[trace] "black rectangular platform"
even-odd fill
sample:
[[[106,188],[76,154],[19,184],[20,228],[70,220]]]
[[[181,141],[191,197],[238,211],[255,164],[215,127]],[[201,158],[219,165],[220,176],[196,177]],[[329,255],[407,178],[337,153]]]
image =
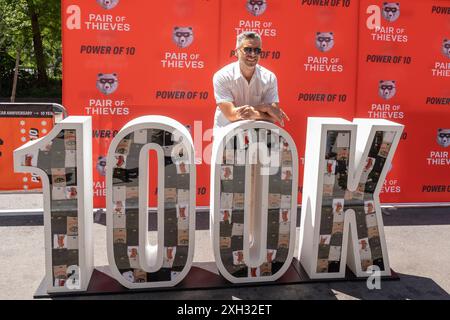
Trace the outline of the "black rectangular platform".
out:
[[[275,282],[262,282],[256,283],[234,284],[229,282],[219,274],[215,262],[194,263],[184,280],[175,287],[147,289],[135,289],[131,290],[124,287],[117,281],[108,275],[108,266],[96,268],[93,273],[87,291],[83,292],[76,292],[54,293],[50,294],[46,292],[45,279],[41,282],[34,296],[35,299],[80,296],[86,296],[116,294],[129,294],[147,292],[176,291],[185,290],[212,290],[232,288],[252,287],[261,286],[287,285],[307,283],[346,281],[366,281],[366,278],[358,278],[347,268],[345,278],[339,279],[310,279],[306,272],[296,258],[294,258],[291,265],[283,276]],[[382,280],[400,280],[399,276],[391,269],[392,275],[381,277]]]

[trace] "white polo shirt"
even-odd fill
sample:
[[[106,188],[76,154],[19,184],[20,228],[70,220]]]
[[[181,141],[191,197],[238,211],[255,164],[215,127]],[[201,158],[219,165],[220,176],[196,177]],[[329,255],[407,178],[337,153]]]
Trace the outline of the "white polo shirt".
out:
[[[264,104],[279,103],[277,80],[275,74],[262,66],[257,65],[250,84],[242,74],[239,65],[238,61],[224,67],[216,73],[213,78],[214,94],[217,105],[223,102],[232,102],[237,107],[248,105],[254,106]],[[214,119],[214,130],[221,128],[230,123],[218,106],[217,106]]]

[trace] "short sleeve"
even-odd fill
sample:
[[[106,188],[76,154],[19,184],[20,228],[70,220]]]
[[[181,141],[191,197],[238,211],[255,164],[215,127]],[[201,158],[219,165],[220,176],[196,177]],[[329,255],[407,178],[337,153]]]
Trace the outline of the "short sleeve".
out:
[[[224,102],[234,102],[234,100],[229,83],[229,80],[221,74],[220,73],[216,73],[213,78],[214,93],[215,99],[217,104]]]
[[[263,102],[264,103],[268,104],[275,103],[279,103],[278,89],[277,80],[276,76],[273,73],[270,78],[270,80],[267,85],[267,89],[264,95]]]

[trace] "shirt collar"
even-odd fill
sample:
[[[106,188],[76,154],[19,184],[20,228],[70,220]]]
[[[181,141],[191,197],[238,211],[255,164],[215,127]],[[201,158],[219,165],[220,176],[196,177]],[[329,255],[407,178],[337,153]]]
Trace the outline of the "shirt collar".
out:
[[[234,80],[237,80],[242,77],[243,78],[244,78],[241,72],[239,62],[238,60],[235,64],[234,69]],[[255,70],[255,72],[253,76],[254,77],[260,78],[260,74],[259,65],[256,65]]]

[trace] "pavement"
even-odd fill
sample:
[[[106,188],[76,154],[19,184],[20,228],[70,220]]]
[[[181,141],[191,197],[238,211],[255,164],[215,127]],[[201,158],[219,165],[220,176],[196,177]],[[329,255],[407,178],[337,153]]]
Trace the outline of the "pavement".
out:
[[[141,293],[72,297],[66,299],[143,299],[156,300],[160,299],[181,300],[211,299],[274,300],[355,300],[360,299],[377,300],[381,299],[398,300],[450,300],[450,231],[450,207],[404,208],[391,207],[382,209],[391,268],[401,277],[399,281],[381,281],[381,289],[369,290],[365,281],[348,281],[293,284],[222,289],[150,292]],[[22,214],[28,209],[42,209],[42,194],[0,194],[0,299],[32,299],[44,276],[44,232],[42,215]],[[197,213],[197,226],[194,262],[214,262],[208,227],[208,213]],[[106,228],[100,215],[96,217],[98,222],[94,224],[95,266],[107,266],[106,239]],[[296,246],[298,246],[298,228]]]

